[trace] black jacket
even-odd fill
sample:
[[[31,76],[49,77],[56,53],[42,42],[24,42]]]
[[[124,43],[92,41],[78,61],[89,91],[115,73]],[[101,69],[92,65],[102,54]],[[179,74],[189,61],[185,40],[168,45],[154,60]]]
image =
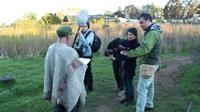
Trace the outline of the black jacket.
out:
[[[127,58],[125,61],[124,68],[124,73],[125,71],[124,76],[124,77],[129,79],[133,77],[135,75],[136,63],[136,58]],[[128,50],[132,50],[138,47],[140,44],[138,43],[138,39],[137,38],[131,41],[126,40],[123,45],[124,46],[128,48],[130,49]]]

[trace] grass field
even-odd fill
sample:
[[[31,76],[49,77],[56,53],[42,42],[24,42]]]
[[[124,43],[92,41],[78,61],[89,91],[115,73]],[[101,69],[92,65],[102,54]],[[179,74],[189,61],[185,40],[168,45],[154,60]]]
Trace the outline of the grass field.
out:
[[[187,65],[182,68],[183,77],[181,79],[181,87],[186,93],[188,95],[183,98],[187,100],[190,102],[192,109],[191,109],[192,111],[190,112],[199,112],[200,110],[200,86],[199,88],[200,84],[200,66],[189,64],[191,65]]]
[[[0,76],[7,74],[12,76],[15,78],[15,82],[11,84],[0,84],[0,112],[52,112],[52,105],[42,99],[43,91],[43,64],[44,58],[23,58],[21,59],[0,59]],[[112,70],[111,62],[103,56],[95,56],[93,61],[93,65],[94,83],[94,92],[89,93],[86,100],[85,112],[135,112],[135,105],[127,106],[119,104],[119,99],[116,92],[112,90],[115,89],[115,83],[114,76]],[[185,75],[181,76],[181,81],[177,89],[179,92],[173,96],[166,98],[164,91],[160,90],[161,91],[156,91],[155,105],[155,112],[186,112],[186,111],[191,101],[192,103],[191,110],[193,110],[189,112],[200,112],[200,93],[199,84],[200,78],[199,71],[199,67],[193,66],[187,66],[182,68],[183,74]],[[170,60],[178,55],[166,55],[168,56],[163,56],[163,60]],[[136,76],[134,79],[134,83],[136,86],[138,77]],[[169,66],[164,63],[162,68],[166,68]],[[135,89],[135,95],[136,93],[136,87]],[[185,107],[181,106],[185,105]]]

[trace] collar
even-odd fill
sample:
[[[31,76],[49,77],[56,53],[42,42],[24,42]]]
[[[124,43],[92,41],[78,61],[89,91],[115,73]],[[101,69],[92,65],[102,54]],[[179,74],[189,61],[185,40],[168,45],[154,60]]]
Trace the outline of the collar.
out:
[[[153,24],[153,22],[145,31],[145,32],[149,32],[150,31]]]

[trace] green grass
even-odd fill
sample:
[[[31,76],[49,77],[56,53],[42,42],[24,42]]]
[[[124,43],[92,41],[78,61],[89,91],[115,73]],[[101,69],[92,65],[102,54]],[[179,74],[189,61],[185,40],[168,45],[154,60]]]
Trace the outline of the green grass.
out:
[[[11,84],[7,85],[8,84],[1,84],[0,87],[0,111],[3,112],[10,112],[14,110],[16,112],[33,112],[46,111],[44,110],[50,108],[49,104],[42,100],[43,82],[43,58],[39,58],[33,59],[34,58],[30,59],[1,59],[0,62],[0,76],[2,76],[8,74],[15,78],[15,82]]]
[[[44,58],[24,58],[22,59],[0,59],[0,76],[7,74],[11,75],[15,78],[15,82],[9,85],[5,84],[0,84],[0,112],[13,112],[11,111],[18,112],[52,112],[52,108],[53,106],[49,103],[43,100],[42,95],[43,97],[43,83],[44,71],[43,64]],[[94,81],[94,91],[88,94],[86,101],[85,109],[84,107],[85,112],[97,112],[100,110],[107,112],[131,112],[135,111],[135,105],[129,106],[119,105],[119,99],[117,99],[117,93],[112,90],[115,88],[115,83],[114,76],[112,70],[111,61],[102,56],[95,56],[93,60],[92,68]],[[168,107],[173,105],[178,110],[177,112],[182,112],[181,110],[185,110],[186,107],[182,108],[172,104],[177,103],[182,103],[178,99],[172,100],[166,103],[162,98],[156,98],[156,112],[171,112],[170,107]],[[198,90],[198,94],[194,94],[189,92],[187,98],[193,102],[193,104],[200,104],[199,95],[199,88]],[[189,78],[183,78],[183,87],[189,87],[191,83],[186,83]],[[137,85],[137,81],[138,77],[136,76],[134,79],[134,84]],[[165,56],[162,58],[166,59],[171,56]],[[186,92],[192,90],[185,88]],[[157,94],[163,94],[160,90]],[[136,85],[135,87],[135,95],[136,93]],[[164,64],[162,68],[166,67]],[[193,107],[195,108],[199,109],[199,107]],[[197,110],[192,112],[198,112]],[[193,74],[194,73],[188,72],[189,73]],[[191,76],[191,81],[193,78]],[[165,105],[168,104],[170,106]],[[138,74],[138,69],[137,72]],[[189,75],[184,75],[187,76]],[[194,86],[197,87],[199,86]]]
[[[52,110],[52,105],[42,99],[43,87],[43,63],[44,59],[42,58],[29,58],[27,59],[0,59],[0,76],[7,74],[11,75],[15,78],[15,82],[11,84],[7,85],[3,84],[0,84],[0,112],[7,112],[11,111],[20,112],[51,112]],[[92,69],[94,77],[94,92],[89,93],[87,97],[85,108],[85,112],[92,112],[96,111],[102,107],[108,107],[113,109],[112,112],[118,111],[123,112],[127,112],[127,110],[134,110],[134,106],[128,107],[121,106],[120,107],[118,99],[114,102],[119,106],[107,105],[113,103],[111,99],[116,99],[117,95],[113,90],[114,89],[116,84],[115,85],[114,76],[112,70],[111,61],[110,61],[104,57],[102,57],[98,56],[93,59],[93,69]]]
[[[183,67],[183,76],[181,80],[181,86],[183,90],[187,93],[187,96],[183,97],[189,102],[192,103],[191,110],[191,112],[199,112],[200,110],[200,86],[199,88],[200,84],[200,66],[198,65],[194,65],[190,64],[192,65],[187,65]]]

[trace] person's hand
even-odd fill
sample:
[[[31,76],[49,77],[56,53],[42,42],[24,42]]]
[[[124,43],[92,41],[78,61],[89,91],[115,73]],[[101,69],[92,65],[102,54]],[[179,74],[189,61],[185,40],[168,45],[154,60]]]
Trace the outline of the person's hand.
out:
[[[128,55],[128,51],[123,51],[125,50],[119,52],[121,53],[119,54],[127,56]]]
[[[81,39],[85,38],[81,31],[79,31],[78,35],[79,39]]]
[[[111,60],[116,60],[116,58],[112,55],[110,55],[107,57]]]

